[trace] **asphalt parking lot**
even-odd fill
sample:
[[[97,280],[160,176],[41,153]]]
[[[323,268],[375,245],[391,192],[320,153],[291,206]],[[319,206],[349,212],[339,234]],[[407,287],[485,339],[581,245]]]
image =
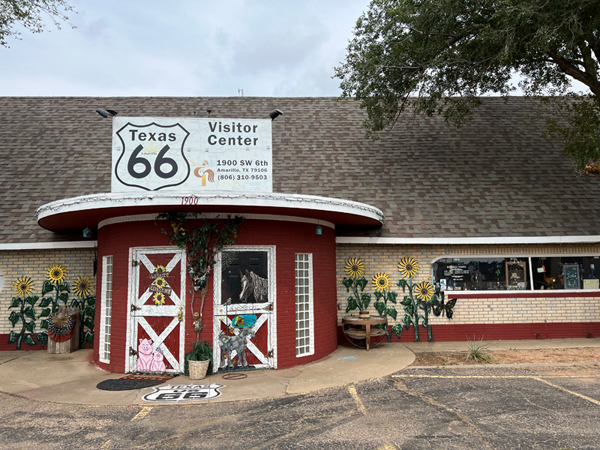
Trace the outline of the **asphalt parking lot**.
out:
[[[146,406],[90,406],[42,402],[1,394],[0,399],[0,446],[7,449],[44,447],[50,449],[91,448],[114,449],[136,448],[169,449],[205,448],[241,448],[268,449],[273,448],[348,449],[505,449],[576,450],[600,448],[600,366],[514,368],[487,368],[408,369],[388,377],[307,394],[266,400],[190,405]]]

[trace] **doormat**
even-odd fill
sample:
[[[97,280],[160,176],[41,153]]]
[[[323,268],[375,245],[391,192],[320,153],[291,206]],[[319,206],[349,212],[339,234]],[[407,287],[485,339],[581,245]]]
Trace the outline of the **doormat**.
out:
[[[148,374],[130,374],[125,376],[120,378],[120,379],[125,380],[144,380],[167,381],[175,377],[170,375]]]
[[[111,379],[100,382],[96,387],[101,390],[114,391],[135,390],[147,388],[159,385],[172,378],[168,376],[156,376],[150,375],[149,378],[140,378],[142,375],[131,375],[118,379]]]

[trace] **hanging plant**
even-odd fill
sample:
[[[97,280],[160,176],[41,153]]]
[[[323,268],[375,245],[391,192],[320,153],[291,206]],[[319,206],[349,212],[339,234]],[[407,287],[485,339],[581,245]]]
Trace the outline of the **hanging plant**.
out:
[[[224,246],[234,244],[240,227],[244,219],[238,216],[232,217],[228,216],[222,225],[215,221],[204,220],[200,227],[190,228],[188,219],[190,215],[186,213],[173,211],[159,214],[155,220],[168,220],[171,229],[160,229],[169,239],[169,243],[187,252],[187,271],[193,287],[190,305],[194,326],[198,342],[200,332],[202,328],[202,317],[204,304],[207,292],[208,280],[216,263],[216,255],[221,252]],[[201,304],[199,313],[194,310],[195,292],[201,293]],[[192,214],[191,218],[197,218],[197,214]],[[161,300],[155,298],[155,302]]]
[[[352,289],[353,296],[349,296],[346,311],[347,313],[358,308],[361,311],[366,311],[369,305],[371,298],[370,294],[364,293],[364,290],[368,283],[367,279],[364,276],[365,269],[364,264],[359,258],[353,258],[345,262],[345,272],[348,277],[343,279],[343,284],[346,288],[348,293]]]
[[[374,307],[376,309],[380,316],[384,317],[388,316],[395,320],[397,317],[397,312],[394,306],[388,306],[388,301],[391,303],[396,304],[397,293],[390,290],[391,285],[390,280],[387,274],[383,272],[376,273],[372,279],[372,284],[375,290],[374,293],[375,298]],[[392,337],[391,333],[387,331],[387,324],[376,325],[376,328],[385,329],[388,340],[390,343]]]

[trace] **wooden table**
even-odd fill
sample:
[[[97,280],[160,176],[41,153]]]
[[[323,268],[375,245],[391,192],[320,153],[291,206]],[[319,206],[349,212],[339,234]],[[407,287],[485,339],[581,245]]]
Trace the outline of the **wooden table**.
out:
[[[345,334],[348,338],[359,339],[365,339],[365,345],[367,352],[369,349],[371,337],[376,336],[383,336],[387,334],[387,330],[372,327],[376,325],[386,324],[386,329],[387,327],[387,317],[377,316],[371,316],[367,318],[363,318],[358,316],[346,316],[342,318],[342,326]],[[352,326],[347,329],[344,325],[348,325]]]

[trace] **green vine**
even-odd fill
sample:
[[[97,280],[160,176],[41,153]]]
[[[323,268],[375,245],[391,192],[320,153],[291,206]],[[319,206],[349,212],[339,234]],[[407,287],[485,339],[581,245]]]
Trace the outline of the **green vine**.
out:
[[[170,245],[174,245],[187,252],[187,272],[193,285],[192,296],[190,306],[198,342],[200,332],[202,328],[202,314],[208,286],[208,281],[216,263],[216,255],[221,252],[224,246],[234,244],[240,227],[245,218],[237,216],[233,217],[228,216],[222,225],[215,221],[203,220],[202,225],[192,228],[188,220],[198,218],[198,214],[188,214],[184,212],[171,211],[162,213],[157,216],[156,220],[167,220],[171,226],[171,229],[160,229],[169,239]],[[195,291],[201,294],[201,302],[200,313],[194,310]]]

